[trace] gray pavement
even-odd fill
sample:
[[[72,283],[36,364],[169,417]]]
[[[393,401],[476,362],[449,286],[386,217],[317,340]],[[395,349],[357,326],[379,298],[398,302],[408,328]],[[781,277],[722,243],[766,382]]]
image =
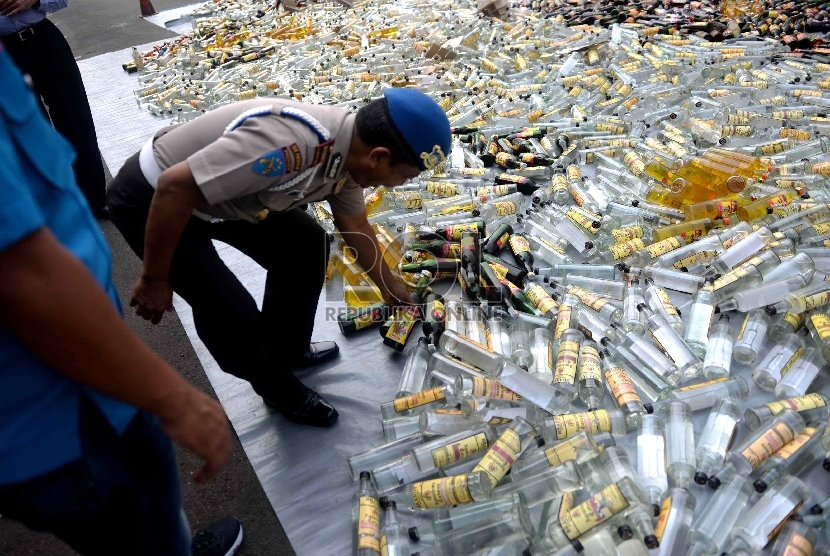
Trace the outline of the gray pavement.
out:
[[[178,451],[183,492],[183,506],[193,528],[197,529],[225,515],[234,515],[242,522],[245,538],[240,554],[247,556],[272,555],[294,555],[289,542],[237,438],[234,433],[234,450],[222,474],[208,486],[197,486],[190,477],[199,464],[198,459],[183,450]],[[141,19],[138,0],[111,2],[105,0],[71,0],[68,8],[50,16],[67,38],[77,59],[85,58],[131,46],[175,36],[174,34]],[[215,398],[215,394],[176,314],[172,311],[159,326],[153,326],[130,314],[126,317],[133,330],[156,352],[183,374],[189,382]],[[34,532],[8,519],[0,518],[0,556],[31,554],[47,556],[71,555],[76,553],[50,534]],[[111,248],[113,260],[113,277],[123,305],[127,308],[129,295],[140,269],[140,262],[111,223],[102,221],[102,230]],[[159,11],[192,3],[187,0],[153,0],[154,7]],[[123,539],[127,545],[131,539]]]

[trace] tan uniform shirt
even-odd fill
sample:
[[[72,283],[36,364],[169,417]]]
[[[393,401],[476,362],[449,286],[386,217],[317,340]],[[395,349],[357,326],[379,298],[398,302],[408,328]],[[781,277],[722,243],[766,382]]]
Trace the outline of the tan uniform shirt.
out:
[[[192,173],[207,202],[196,209],[212,217],[255,222],[264,215],[263,208],[280,213],[312,201],[328,200],[334,211],[346,214],[358,214],[365,210],[362,191],[344,168],[354,129],[355,115],[340,108],[306,104],[280,99],[253,99],[221,107],[185,124],[161,129],[154,135],[153,153],[162,171],[186,159]],[[331,139],[324,143],[311,126],[279,113],[285,106],[297,108],[312,116],[329,131]],[[271,106],[271,114],[248,117],[232,130],[226,131],[229,125],[248,110]],[[283,191],[268,190],[290,181],[309,168],[313,169],[306,179]]]

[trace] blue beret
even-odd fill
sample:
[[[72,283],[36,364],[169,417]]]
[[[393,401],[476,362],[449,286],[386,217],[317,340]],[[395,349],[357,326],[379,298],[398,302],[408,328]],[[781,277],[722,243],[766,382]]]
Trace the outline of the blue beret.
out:
[[[389,117],[401,136],[411,148],[417,159],[421,171],[435,168],[446,160],[451,148],[451,138],[449,121],[441,107],[428,96],[416,90],[404,88],[387,88],[384,92]]]

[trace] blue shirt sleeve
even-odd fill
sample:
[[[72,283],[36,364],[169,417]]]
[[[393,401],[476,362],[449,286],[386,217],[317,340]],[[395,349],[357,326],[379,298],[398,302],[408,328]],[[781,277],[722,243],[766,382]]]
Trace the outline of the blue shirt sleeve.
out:
[[[40,5],[38,10],[43,13],[52,13],[64,8],[68,6],[68,0],[40,0]]]
[[[0,160],[4,161],[0,166],[0,181],[3,185],[0,189],[0,251],[4,250],[38,229],[45,225],[45,219],[18,162],[20,156],[11,140],[6,124],[0,111]]]

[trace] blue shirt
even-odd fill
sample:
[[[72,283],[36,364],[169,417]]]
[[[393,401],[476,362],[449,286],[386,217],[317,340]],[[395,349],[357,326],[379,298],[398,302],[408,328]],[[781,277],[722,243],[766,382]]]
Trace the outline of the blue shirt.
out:
[[[75,156],[71,146],[48,123],[19,72],[0,43],[0,148],[0,253],[44,226],[86,266],[117,308],[121,309],[111,277],[111,259],[106,241],[75,181],[72,165]],[[135,408],[97,393],[55,371],[35,356],[4,326],[0,323],[0,485],[15,483],[35,477],[77,459],[81,454],[79,431],[79,399],[86,394],[98,407],[118,434],[122,434],[136,413]]]
[[[54,12],[66,7],[69,0],[40,0],[40,8],[30,8],[11,17],[4,16],[0,15],[0,36],[11,34],[37,23],[45,18],[45,14]]]

